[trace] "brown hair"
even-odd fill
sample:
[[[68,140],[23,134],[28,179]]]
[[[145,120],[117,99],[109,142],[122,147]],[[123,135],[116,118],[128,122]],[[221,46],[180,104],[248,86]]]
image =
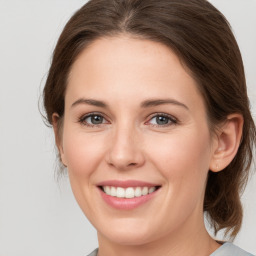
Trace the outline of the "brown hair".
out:
[[[44,90],[44,104],[48,122],[52,125],[52,115],[55,111],[61,118],[64,114],[64,99],[68,75],[73,63],[81,52],[85,48],[95,40],[104,37],[117,36],[124,33],[134,37],[152,40],[166,45],[176,53],[197,82],[198,87],[204,98],[207,109],[210,129],[213,130],[232,113],[239,113],[243,115],[244,121],[242,140],[237,154],[229,166],[222,171],[217,173],[209,172],[204,202],[204,210],[207,214],[216,233],[221,229],[225,229],[234,237],[240,229],[242,220],[242,210],[240,195],[247,181],[253,155],[252,151],[256,141],[256,131],[254,122],[250,113],[243,64],[239,49],[228,22],[222,14],[206,0],[91,0],[75,13],[66,25],[57,43],[53,56],[52,62]]]

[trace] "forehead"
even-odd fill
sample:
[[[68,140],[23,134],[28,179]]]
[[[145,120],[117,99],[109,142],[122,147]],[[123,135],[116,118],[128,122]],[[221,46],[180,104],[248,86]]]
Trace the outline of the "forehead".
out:
[[[198,91],[196,82],[188,73],[184,68],[176,54],[168,47],[160,43],[144,39],[137,39],[126,36],[102,38],[95,41],[80,54],[71,69],[67,90],[67,100],[77,98],[82,96],[91,97],[103,97],[109,100],[132,98],[136,97],[137,100],[158,97],[162,98],[167,96],[174,97],[178,100],[185,100],[190,105],[202,103],[202,98]]]
[[[82,51],[73,65],[70,74],[71,78],[75,68],[78,71],[87,69],[112,68],[119,70],[132,69],[132,67],[135,69],[139,67],[148,68],[153,68],[159,72],[163,67],[165,72],[168,68],[168,73],[173,75],[178,72],[182,71],[186,75],[187,75],[179,59],[170,48],[160,43],[145,39],[139,39],[131,37],[127,35],[123,35],[121,36],[100,38],[94,41]]]

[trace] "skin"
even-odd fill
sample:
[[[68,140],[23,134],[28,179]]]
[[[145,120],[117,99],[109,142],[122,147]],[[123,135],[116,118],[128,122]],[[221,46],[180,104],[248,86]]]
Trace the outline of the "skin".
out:
[[[72,190],[81,209],[98,231],[99,256],[132,255],[211,255],[220,245],[211,238],[205,229],[203,217],[203,202],[208,170],[219,171],[228,165],[236,154],[241,135],[243,121],[241,116],[235,114],[228,117],[217,134],[212,134],[209,129],[204,101],[193,78],[187,73],[177,56],[166,46],[152,41],[132,38],[126,35],[116,37],[99,39],[81,53],[72,67],[65,96],[65,111],[61,136],[59,134],[57,123],[59,118],[56,112],[53,116],[56,139],[63,163],[67,166]],[[132,210],[119,210],[105,204],[96,185],[105,180],[132,180],[142,181],[162,185],[154,197],[146,203]],[[141,107],[142,102],[155,99],[171,100],[172,102],[153,106]],[[93,125],[90,118],[83,117],[92,112],[104,117],[101,124]],[[166,125],[157,124],[156,114],[170,116]],[[83,102],[84,99],[104,101],[108,107],[97,106]]]

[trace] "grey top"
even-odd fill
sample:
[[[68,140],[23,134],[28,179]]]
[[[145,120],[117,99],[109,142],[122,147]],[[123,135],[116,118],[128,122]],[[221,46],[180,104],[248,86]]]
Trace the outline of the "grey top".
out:
[[[253,256],[253,255],[243,250],[237,246],[229,242],[226,242],[214,252],[209,256]]]
[[[226,242],[214,252],[209,256],[253,256],[253,255],[245,251],[240,248],[229,242]],[[97,249],[87,256],[97,256],[98,249]]]
[[[97,256],[98,250],[99,249],[96,249],[87,256]]]

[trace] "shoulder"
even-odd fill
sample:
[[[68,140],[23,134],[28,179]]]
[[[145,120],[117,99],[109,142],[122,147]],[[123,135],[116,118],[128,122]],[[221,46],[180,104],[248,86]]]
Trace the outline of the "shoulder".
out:
[[[229,242],[226,242],[213,253],[209,256],[252,256],[254,255],[249,253]]]
[[[98,250],[99,249],[96,249],[88,255],[86,256],[97,256]]]

